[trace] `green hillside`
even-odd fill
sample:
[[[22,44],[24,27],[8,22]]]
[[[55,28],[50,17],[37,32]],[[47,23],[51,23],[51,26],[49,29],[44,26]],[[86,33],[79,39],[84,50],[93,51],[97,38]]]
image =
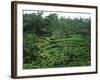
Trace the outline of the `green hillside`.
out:
[[[82,18],[73,18],[75,19],[61,17],[59,18],[57,14],[49,14],[49,15],[45,17],[41,16],[43,15],[43,11],[42,13],[23,14],[23,68],[26,69],[43,68],[48,68],[61,67],[65,67],[90,66],[91,61],[90,48],[91,38],[90,33],[91,27],[90,29],[91,24],[90,26],[91,21],[89,17],[88,19]]]

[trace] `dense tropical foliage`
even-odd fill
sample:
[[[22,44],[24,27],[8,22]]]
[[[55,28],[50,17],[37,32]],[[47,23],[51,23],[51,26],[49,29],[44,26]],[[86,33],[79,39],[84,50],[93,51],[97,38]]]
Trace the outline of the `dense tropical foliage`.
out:
[[[37,13],[33,13],[23,14],[23,68],[25,69],[42,68],[62,67],[67,67],[84,66],[89,66],[91,62],[90,47],[90,33],[91,31],[90,27],[91,22],[90,18],[77,18],[77,17],[72,19],[69,17],[70,18],[61,17],[57,17],[59,16],[55,13],[50,14],[47,16],[43,17],[43,12],[39,12]]]

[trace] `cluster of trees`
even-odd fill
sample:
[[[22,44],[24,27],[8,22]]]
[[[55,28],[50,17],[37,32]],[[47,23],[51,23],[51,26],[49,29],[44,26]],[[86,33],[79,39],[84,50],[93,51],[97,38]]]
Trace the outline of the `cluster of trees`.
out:
[[[91,21],[89,17],[88,19],[82,18],[76,18],[70,19],[72,18],[58,17],[58,16],[55,12],[54,14],[50,14],[47,16],[43,17],[43,12],[39,12],[37,13],[23,14],[23,67],[24,69],[41,68],[61,67],[65,67],[82,66],[89,66],[91,62],[90,48],[91,45],[90,44],[91,41],[90,40],[91,36],[90,31],[91,33],[90,28]]]

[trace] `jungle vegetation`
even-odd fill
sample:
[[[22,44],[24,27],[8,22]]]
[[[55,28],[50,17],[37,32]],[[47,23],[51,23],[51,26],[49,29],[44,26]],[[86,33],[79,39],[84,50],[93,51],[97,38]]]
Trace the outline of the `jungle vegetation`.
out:
[[[38,12],[40,13],[29,13],[23,14],[23,69],[27,69],[42,68],[46,68],[63,67],[69,67],[86,66],[90,66],[91,64],[91,56],[90,52],[91,40],[91,19],[89,18],[78,18],[76,17],[72,19],[70,17],[66,18],[64,17],[60,17],[55,13],[50,14],[47,16],[43,17],[43,12]]]

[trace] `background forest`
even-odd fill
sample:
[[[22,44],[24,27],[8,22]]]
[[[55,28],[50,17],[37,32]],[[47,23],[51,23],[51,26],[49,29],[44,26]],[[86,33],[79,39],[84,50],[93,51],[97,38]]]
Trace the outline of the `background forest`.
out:
[[[29,13],[23,14],[23,69],[27,69],[42,68],[46,68],[63,67],[67,67],[84,66],[90,66],[91,64],[90,44],[91,44],[91,19],[89,18],[77,18],[77,17],[72,19],[69,17],[70,18],[60,17],[56,14],[58,13],[53,13],[48,15],[48,16],[43,17],[43,11],[40,11],[36,13]]]

